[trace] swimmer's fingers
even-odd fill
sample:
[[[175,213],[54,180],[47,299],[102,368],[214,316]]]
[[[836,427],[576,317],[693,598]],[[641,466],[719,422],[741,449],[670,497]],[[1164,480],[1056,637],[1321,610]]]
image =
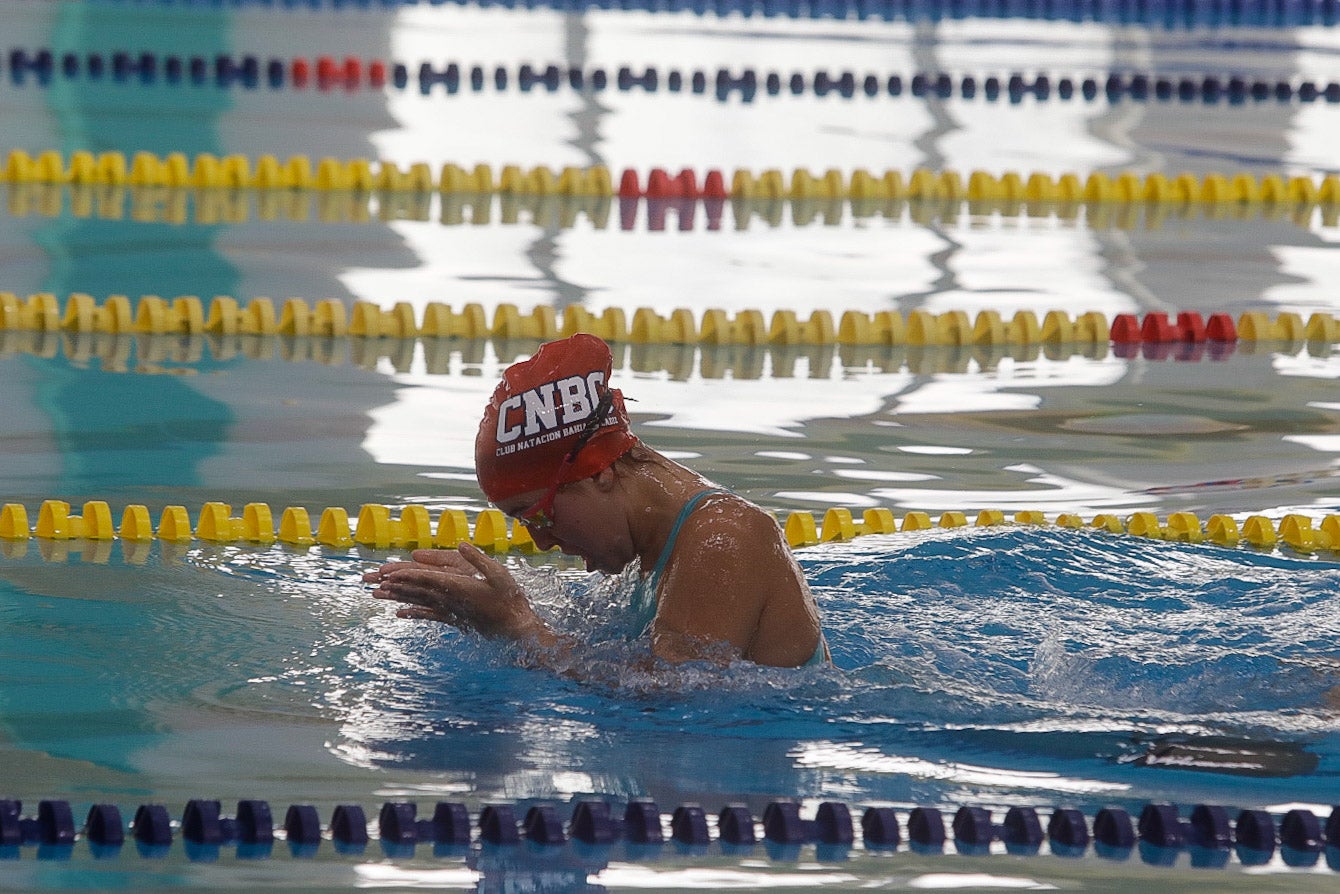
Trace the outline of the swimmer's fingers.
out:
[[[454,618],[448,622],[492,636],[517,637],[530,634],[541,624],[524,593],[515,583],[507,572],[499,566],[501,579],[496,574],[492,580],[485,573],[477,571],[467,574],[450,571],[430,571],[421,567],[399,570],[387,576],[373,593],[373,597],[392,600]]]
[[[436,611],[424,608],[404,608],[396,611],[396,616],[403,619],[422,620],[429,620],[454,626],[464,631],[471,630],[470,626],[457,616],[451,613]]]
[[[510,574],[502,563],[486,555],[472,544],[462,543],[455,549],[448,550],[422,549],[413,551],[411,556],[418,567],[435,569],[463,575],[477,577],[482,574],[496,586],[512,588],[515,584]]]
[[[420,566],[448,570],[467,572],[471,570],[469,565],[463,559],[458,549],[425,549],[412,550],[411,555],[414,563]]]
[[[511,574],[503,564],[494,559],[472,544],[464,542],[458,546],[458,556],[465,560],[470,571],[483,577],[493,588],[502,592],[515,591],[519,593],[520,589]]]
[[[466,632],[473,627],[449,604],[450,592],[440,581],[437,585],[425,586],[421,583],[417,584],[401,573],[397,578],[383,582],[373,593],[374,598],[399,602],[408,607],[396,609],[396,616],[404,619],[429,620],[457,627]]]
[[[361,580],[366,583],[377,584],[396,572],[408,569],[452,571],[463,574],[475,574],[474,566],[465,560],[457,550],[427,549],[416,549],[411,554],[411,560],[397,560],[385,563],[375,570],[364,573]]]
[[[373,594],[376,598],[393,600],[452,617],[472,626],[485,619],[495,610],[496,599],[489,583],[477,574],[460,574],[453,571],[428,570],[418,566],[412,566],[387,575]]]
[[[379,583],[389,575],[401,570],[423,567],[420,563],[400,560],[383,564],[377,569],[365,573],[362,577],[364,583]]]
[[[510,596],[521,595],[522,591],[505,565],[485,553],[471,543],[463,542],[455,550],[435,550],[423,549],[413,551],[412,556],[417,566],[431,566],[446,572],[454,573],[484,581],[500,596]]]
[[[396,617],[404,619],[425,620],[437,621],[450,624],[454,616],[424,608],[406,608],[395,610]]]
[[[372,595],[376,598],[406,603],[435,611],[455,611],[453,580],[455,576],[439,571],[430,571],[414,565],[408,565],[385,574]]]

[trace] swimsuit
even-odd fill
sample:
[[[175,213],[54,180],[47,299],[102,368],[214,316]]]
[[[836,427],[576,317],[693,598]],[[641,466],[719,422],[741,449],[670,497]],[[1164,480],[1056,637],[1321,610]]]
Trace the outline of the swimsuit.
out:
[[[673,524],[669,536],[655,565],[649,574],[640,580],[630,599],[631,616],[634,622],[632,628],[640,631],[639,636],[649,633],[657,608],[657,594],[662,576],[672,554],[680,531],[688,517],[706,497],[727,492],[719,488],[709,488],[694,494],[682,507]],[[828,662],[825,638],[821,630],[814,654],[802,666],[817,666]]]

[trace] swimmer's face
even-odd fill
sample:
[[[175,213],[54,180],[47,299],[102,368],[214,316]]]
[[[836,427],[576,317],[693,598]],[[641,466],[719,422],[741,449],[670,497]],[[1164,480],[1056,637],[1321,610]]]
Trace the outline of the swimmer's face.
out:
[[[585,559],[587,570],[614,573],[622,571],[630,559],[621,557],[611,533],[604,530],[608,507],[602,512],[602,496],[588,480],[559,487],[549,502],[544,524],[534,524],[525,517],[526,513],[547,496],[545,491],[532,491],[514,496],[496,504],[503,513],[525,525],[537,547],[544,551],[557,546],[564,553]]]

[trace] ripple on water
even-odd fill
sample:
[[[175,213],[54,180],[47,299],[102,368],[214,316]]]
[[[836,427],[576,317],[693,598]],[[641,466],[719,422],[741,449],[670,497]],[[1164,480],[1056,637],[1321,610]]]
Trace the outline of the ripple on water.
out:
[[[329,752],[351,765],[433,773],[476,792],[546,791],[561,770],[616,792],[727,790],[791,791],[799,779],[814,790],[893,798],[983,786],[1080,794],[1138,783],[1132,772],[1177,773],[1191,761],[1227,774],[1231,763],[1258,760],[1306,779],[1335,762],[1337,724],[1325,696],[1339,679],[1340,567],[1333,561],[1109,536],[1098,532],[1002,528],[923,532],[824,545],[799,553],[820,604],[837,668],[794,670],[696,664],[660,668],[627,625],[625,608],[636,571],[612,579],[510,560],[550,622],[589,640],[570,668],[585,680],[518,667],[511,647],[433,624],[395,619],[390,607],[370,599],[360,574],[384,557],[215,548],[192,551],[181,561],[127,569],[110,564],[56,580],[12,568],[8,586],[25,588],[6,608],[13,675],[34,685],[7,698],[7,721],[22,734],[73,690],[101,711],[102,734],[124,737],[127,749],[192,723],[332,724]],[[61,669],[46,680],[20,667],[23,657]],[[107,654],[132,656],[109,667]]]

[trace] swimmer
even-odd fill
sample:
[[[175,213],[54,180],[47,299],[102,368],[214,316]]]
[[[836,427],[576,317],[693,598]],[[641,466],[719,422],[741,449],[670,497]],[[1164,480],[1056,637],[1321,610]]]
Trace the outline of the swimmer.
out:
[[[762,509],[651,449],[632,434],[621,391],[608,385],[613,362],[608,344],[593,335],[580,334],[542,345],[534,357],[509,366],[487,405],[476,440],[476,469],[482,491],[500,510],[526,526],[538,547],[581,557],[589,570],[615,575],[637,560],[642,572],[631,607],[657,658],[673,663],[701,659],[723,663],[740,658],[762,665],[792,667],[830,662],[813,596],[776,520]],[[467,542],[453,550],[415,549],[410,562],[391,562],[364,576],[375,597],[405,604],[398,617],[432,620],[518,643],[533,662],[548,664],[577,645],[575,638],[555,632],[534,610],[526,594],[504,565]]]

